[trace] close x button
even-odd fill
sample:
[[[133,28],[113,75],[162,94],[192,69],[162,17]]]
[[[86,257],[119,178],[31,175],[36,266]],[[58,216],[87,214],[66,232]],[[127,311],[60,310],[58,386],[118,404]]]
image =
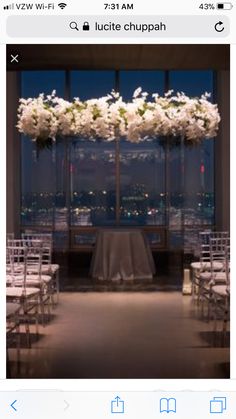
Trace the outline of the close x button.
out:
[[[19,63],[19,54],[11,54],[10,57],[10,63]]]

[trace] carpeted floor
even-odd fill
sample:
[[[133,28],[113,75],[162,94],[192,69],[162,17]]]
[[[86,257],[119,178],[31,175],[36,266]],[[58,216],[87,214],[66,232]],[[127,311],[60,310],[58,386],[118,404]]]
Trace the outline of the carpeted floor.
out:
[[[212,324],[201,320],[190,297],[184,296],[178,291],[123,292],[119,292],[62,292],[60,296],[60,302],[53,314],[52,318],[45,328],[40,327],[40,335],[33,344],[31,349],[21,349],[21,367],[17,369],[14,349],[9,350],[11,378],[192,378],[229,378],[229,347],[224,348],[213,345]]]

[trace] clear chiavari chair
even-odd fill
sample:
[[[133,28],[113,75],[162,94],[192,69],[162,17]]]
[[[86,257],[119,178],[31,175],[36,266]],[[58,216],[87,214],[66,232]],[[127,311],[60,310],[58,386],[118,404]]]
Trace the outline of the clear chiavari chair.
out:
[[[225,269],[226,263],[226,245],[229,239],[225,234],[219,235],[210,237],[210,243],[209,247],[210,251],[210,271],[205,271],[200,273],[199,290],[199,294],[202,306],[202,312],[203,314],[204,303],[207,303],[208,311],[208,321],[211,317],[212,288],[212,284],[226,284],[226,273]]]
[[[20,305],[19,316],[19,320],[25,324],[25,329],[27,338],[28,346],[32,345],[31,344],[30,339],[30,325],[31,319],[34,319],[36,327],[36,334],[38,334],[39,309],[40,303],[40,289],[33,287],[26,287],[26,265],[27,249],[26,247],[17,245],[18,246],[7,246],[7,252],[9,257],[10,263],[10,267],[11,271],[7,273],[7,278],[6,297],[7,303],[14,303]]]
[[[16,343],[17,359],[17,363],[19,363],[20,359],[20,315],[21,305],[18,303],[7,302],[6,307],[6,327],[7,349],[7,357],[8,371],[10,371],[9,364],[10,357],[9,354],[9,350],[11,346],[11,342],[14,340]]]
[[[224,246],[225,258],[224,270],[225,276],[225,282],[220,284],[216,281],[214,275],[212,280],[211,289],[211,301],[210,299],[211,307],[211,311],[213,314],[214,326],[213,330],[215,335],[217,330],[217,326],[219,319],[222,324],[221,331],[223,346],[225,346],[226,339],[227,333],[227,325],[230,319],[230,239],[225,240]]]
[[[41,240],[43,249],[42,264],[42,272],[43,274],[52,276],[52,292],[53,304],[55,299],[53,297],[55,291],[56,295],[56,301],[58,304],[59,298],[59,288],[60,290],[59,281],[59,265],[52,262],[53,241],[53,237],[51,233],[22,233],[22,238],[25,242],[30,244],[31,240]]]
[[[48,316],[50,316],[51,290],[52,277],[49,275],[42,274],[42,265],[43,249],[42,242],[38,240],[34,240],[28,241],[22,240],[24,247],[27,248],[26,261],[26,269],[25,282],[27,287],[32,287],[40,289],[40,305],[43,325],[45,326],[45,306],[48,312]],[[15,280],[15,286],[22,286],[22,282],[23,278]]]
[[[18,253],[16,249],[15,249],[14,254],[15,252],[14,258],[9,256],[11,255],[9,253],[10,249],[16,248],[24,248],[22,240],[18,239],[8,239],[8,243],[6,249],[7,261],[6,266],[6,270],[7,274],[14,272],[14,275],[21,274],[23,273],[24,267],[24,259],[22,256],[22,252],[20,249]],[[13,263],[13,266],[10,265]],[[13,256],[12,253],[11,256]]]
[[[199,305],[200,299],[201,289],[204,281],[209,281],[211,278],[211,273],[212,269],[217,272],[217,271],[221,271],[222,267],[221,261],[214,260],[213,264],[211,263],[210,246],[210,242],[212,238],[224,239],[228,237],[229,233],[225,231],[213,231],[207,230],[199,233],[198,247],[198,252],[199,260],[191,263],[192,272],[193,272],[192,278],[193,286],[193,299],[197,294],[197,301]]]

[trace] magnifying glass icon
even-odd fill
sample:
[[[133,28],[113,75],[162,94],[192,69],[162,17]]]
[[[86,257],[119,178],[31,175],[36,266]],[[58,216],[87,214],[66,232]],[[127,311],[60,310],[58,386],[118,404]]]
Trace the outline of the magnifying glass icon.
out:
[[[74,29],[78,31],[79,31],[78,27],[77,22],[73,21],[72,22],[71,21],[69,25],[72,30],[74,30]]]

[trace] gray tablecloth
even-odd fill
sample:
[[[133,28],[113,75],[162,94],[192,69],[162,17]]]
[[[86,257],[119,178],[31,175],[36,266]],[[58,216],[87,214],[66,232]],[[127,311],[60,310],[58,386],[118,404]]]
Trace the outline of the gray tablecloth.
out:
[[[98,232],[90,270],[90,275],[94,278],[102,280],[128,280],[152,278],[155,271],[155,267],[151,251],[144,235],[141,230],[113,229],[101,229]]]

